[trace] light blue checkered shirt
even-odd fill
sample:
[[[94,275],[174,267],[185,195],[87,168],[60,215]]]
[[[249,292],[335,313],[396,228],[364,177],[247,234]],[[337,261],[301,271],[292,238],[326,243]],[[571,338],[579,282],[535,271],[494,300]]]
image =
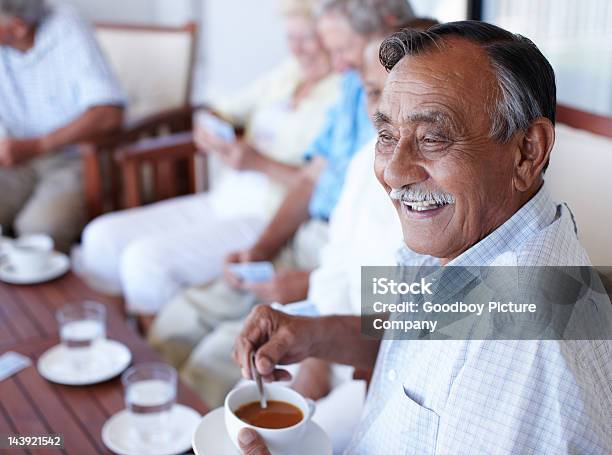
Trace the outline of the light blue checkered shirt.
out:
[[[37,28],[34,47],[25,53],[6,46],[0,46],[0,122],[5,126],[12,137],[23,138],[37,137],[55,130],[76,119],[91,107],[99,105],[124,105],[124,97],[95,39],[90,26],[70,7],[60,4],[52,8]]]
[[[355,454],[412,454],[416,455],[439,454],[612,454],[612,341],[436,341],[430,340],[408,341],[387,340],[382,342],[363,418],[346,453]],[[590,265],[588,257],[578,241],[572,216],[567,206],[554,204],[544,186],[537,195],[494,232],[453,261],[451,265],[519,265]],[[438,265],[437,260],[404,249],[399,253],[400,265]]]

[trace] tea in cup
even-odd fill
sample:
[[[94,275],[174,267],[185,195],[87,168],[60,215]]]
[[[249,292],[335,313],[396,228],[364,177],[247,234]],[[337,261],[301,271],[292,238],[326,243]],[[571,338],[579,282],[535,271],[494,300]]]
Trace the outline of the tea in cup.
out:
[[[53,241],[51,237],[41,234],[32,234],[23,236],[7,244],[6,251],[10,265],[19,273],[26,275],[40,273],[49,267],[53,251]]]
[[[242,428],[252,428],[262,437],[273,455],[281,455],[295,453],[296,448],[306,431],[308,423],[314,414],[315,406],[314,402],[301,396],[298,392],[285,386],[274,384],[265,385],[268,407],[264,409],[261,408],[257,386],[254,383],[235,389],[228,394],[225,401],[225,422],[227,431],[234,445],[239,449],[238,434]]]

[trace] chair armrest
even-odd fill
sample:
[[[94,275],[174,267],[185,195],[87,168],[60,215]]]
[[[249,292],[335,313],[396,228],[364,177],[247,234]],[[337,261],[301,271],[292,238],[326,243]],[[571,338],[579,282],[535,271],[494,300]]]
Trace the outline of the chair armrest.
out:
[[[135,139],[147,135],[155,134],[163,127],[167,128],[171,133],[191,130],[193,113],[201,106],[187,106],[178,108],[166,110],[128,123],[123,127],[123,134]]]
[[[190,192],[195,192],[197,176],[195,161],[195,156],[198,152],[191,131],[152,139],[144,139],[130,146],[120,148],[115,155],[115,160],[121,169],[123,180],[124,204],[126,208],[136,207],[142,205],[140,180],[142,165],[146,163],[151,164],[154,172],[154,189],[159,200],[169,197],[176,193],[177,184],[174,172],[176,162],[186,161],[188,166],[188,185]],[[205,163],[203,173],[206,177]]]
[[[191,132],[180,133],[156,138],[144,139],[132,145],[123,147],[118,150],[115,155],[115,160],[121,165],[130,162],[135,162],[184,159],[197,154],[197,148],[193,140],[193,136]]]
[[[148,143],[152,150],[146,150],[146,146],[142,142],[134,148],[124,146],[137,143],[145,138],[187,131],[191,131],[193,111],[207,106],[197,106],[188,106],[167,110],[126,124],[118,130],[98,136],[82,142],[79,146],[85,176],[84,181],[87,209],[90,220],[106,211],[107,202],[109,195],[112,200],[112,207],[119,207],[118,175],[112,168],[104,167],[106,162],[110,166],[122,163],[115,159],[118,149],[122,148],[123,161],[137,155],[142,159],[152,160],[157,153],[161,156],[165,153],[152,143]],[[189,153],[189,147],[183,146],[178,153]],[[110,189],[106,190],[104,181],[109,181]]]
[[[143,118],[131,121],[122,126],[119,130],[93,138],[86,142],[94,145],[94,150],[90,149],[89,152],[96,152],[115,149],[123,145],[135,142],[145,137],[157,136],[163,129],[167,133],[177,133],[192,130],[192,115],[196,110],[207,107],[203,105],[196,106],[188,106],[166,110]]]

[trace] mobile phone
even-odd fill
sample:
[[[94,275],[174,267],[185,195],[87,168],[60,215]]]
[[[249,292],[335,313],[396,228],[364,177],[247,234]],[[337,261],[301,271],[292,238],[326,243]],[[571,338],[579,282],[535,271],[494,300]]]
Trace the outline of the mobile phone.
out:
[[[252,262],[229,264],[228,266],[231,272],[236,275],[239,279],[245,283],[259,283],[271,280],[275,274],[273,263],[266,261],[262,261],[260,262]]]
[[[227,142],[236,142],[236,136],[234,128],[232,124],[207,111],[199,111],[196,115],[196,124],[201,128]]]

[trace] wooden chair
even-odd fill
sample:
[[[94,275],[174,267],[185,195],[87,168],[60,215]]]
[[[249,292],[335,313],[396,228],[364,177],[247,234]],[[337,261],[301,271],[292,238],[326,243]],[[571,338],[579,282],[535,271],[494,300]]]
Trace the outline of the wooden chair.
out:
[[[139,205],[146,201],[158,200],[192,192],[196,190],[196,149],[191,138],[193,108],[189,101],[191,92],[197,33],[197,26],[193,22],[181,27],[158,27],[111,24],[96,24],[96,35],[128,98],[127,122],[120,131],[80,145],[84,174],[84,191],[89,219],[106,212]],[[180,136],[164,139],[159,144],[151,139],[182,132]],[[141,180],[149,191],[142,192]],[[149,177],[142,177],[147,168]]]
[[[136,120],[170,110],[188,106],[191,94],[197,35],[197,25],[191,22],[179,27],[170,27],[99,23],[95,24],[96,37],[128,98],[128,120]]]

